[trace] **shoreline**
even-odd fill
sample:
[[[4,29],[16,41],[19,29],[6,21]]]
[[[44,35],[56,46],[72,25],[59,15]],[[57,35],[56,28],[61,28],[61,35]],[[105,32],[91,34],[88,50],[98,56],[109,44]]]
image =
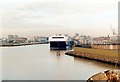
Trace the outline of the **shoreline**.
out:
[[[92,53],[88,52],[90,53],[86,52],[80,51],[73,50],[75,51],[69,51],[64,54],[68,55],[73,56],[75,57],[87,59],[96,61],[109,64],[114,65],[120,66],[120,62],[119,64],[120,60],[120,59],[116,57],[117,58],[113,57],[111,57],[107,56],[109,57],[105,56]]]
[[[17,44],[12,44],[4,45],[0,45],[0,47],[9,47],[22,46],[32,45],[41,44],[48,44],[50,42],[46,42],[44,43],[29,43]]]
[[[78,57],[78,58],[84,58],[84,59],[94,60],[94,61],[102,62],[102,63],[107,63],[107,64],[116,65],[117,62],[117,66],[120,66],[120,64],[118,64],[118,60],[117,59],[109,59],[109,60],[106,60],[107,58],[101,58],[99,57],[99,58],[97,57],[97,58],[93,58],[94,55],[91,55],[91,54],[81,55],[81,53],[76,53],[77,52],[71,51],[71,52],[66,52],[65,54],[67,55],[74,56],[74,57]],[[88,55],[87,57],[86,55]],[[85,54],[85,53],[84,53]],[[89,56],[90,55],[90,56]],[[91,57],[90,57],[91,56]]]

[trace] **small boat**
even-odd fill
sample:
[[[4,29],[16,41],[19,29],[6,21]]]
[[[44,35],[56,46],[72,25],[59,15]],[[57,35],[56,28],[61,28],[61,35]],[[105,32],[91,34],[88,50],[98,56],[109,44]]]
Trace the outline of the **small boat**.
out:
[[[108,71],[101,72],[94,75],[90,77],[87,81],[88,82],[120,82],[120,70],[106,70]]]

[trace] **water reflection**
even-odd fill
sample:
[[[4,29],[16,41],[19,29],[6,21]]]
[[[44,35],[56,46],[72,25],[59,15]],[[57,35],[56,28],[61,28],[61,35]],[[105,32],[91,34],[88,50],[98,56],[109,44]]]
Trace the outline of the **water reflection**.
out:
[[[98,66],[102,68],[103,66],[103,68],[107,68],[108,70],[108,67],[112,68],[116,67],[115,66],[108,64],[96,61],[87,59],[82,58],[74,57],[74,59],[76,63],[81,62],[87,63],[92,65],[98,67]]]

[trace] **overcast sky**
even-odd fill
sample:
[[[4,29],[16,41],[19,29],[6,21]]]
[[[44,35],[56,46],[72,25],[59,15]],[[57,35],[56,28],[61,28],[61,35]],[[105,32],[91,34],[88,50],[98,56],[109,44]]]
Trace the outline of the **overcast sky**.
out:
[[[117,33],[118,23],[118,1],[120,0],[2,0],[0,3],[2,6],[2,33],[3,35],[12,34],[39,35],[44,35],[57,33],[74,33],[76,32],[81,34],[85,34],[93,36],[105,35],[112,34],[110,26],[110,23],[116,31]]]

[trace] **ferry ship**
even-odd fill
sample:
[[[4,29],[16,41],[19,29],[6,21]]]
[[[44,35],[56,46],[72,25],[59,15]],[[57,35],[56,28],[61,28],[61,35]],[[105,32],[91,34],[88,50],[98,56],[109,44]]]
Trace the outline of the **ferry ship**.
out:
[[[72,39],[71,39],[68,37],[61,34],[57,34],[57,35],[50,37],[49,36],[50,49],[51,50],[63,50],[72,49]]]

